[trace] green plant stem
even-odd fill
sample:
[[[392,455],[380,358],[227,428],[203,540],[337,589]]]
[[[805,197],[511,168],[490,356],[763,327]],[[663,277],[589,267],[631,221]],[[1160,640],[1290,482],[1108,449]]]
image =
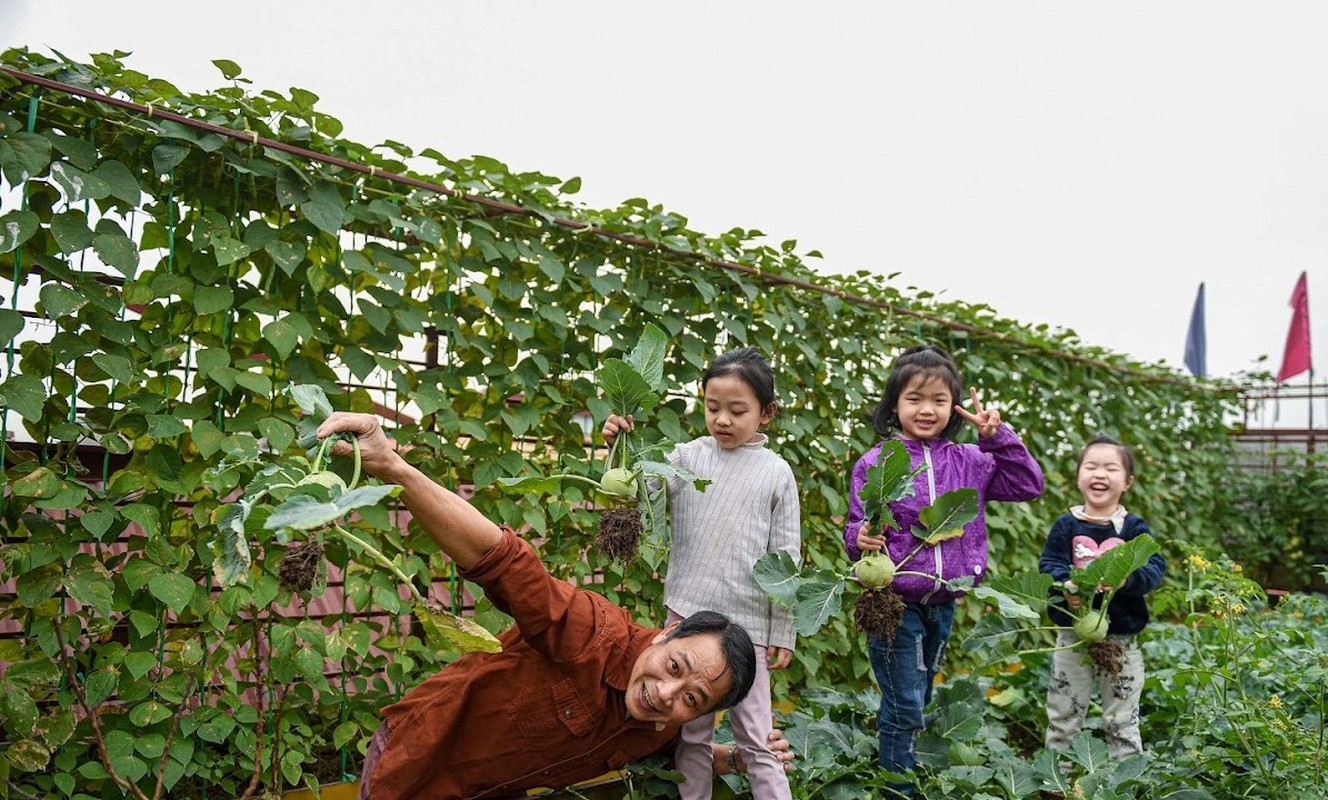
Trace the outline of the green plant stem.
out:
[[[312,465],[311,471],[316,472],[321,470],[328,449],[337,438],[336,436],[328,436],[322,440]]]
[[[1035,648],[1016,652],[1016,656],[1023,656],[1044,653],[1050,653],[1074,649],[1086,643],[1082,640],[1077,640],[1067,645],[1060,645],[1043,648]],[[1044,626],[1031,629],[1032,630],[1053,630],[1056,628],[1051,628]]]
[[[1318,699],[1320,724],[1316,750],[1318,755],[1315,768],[1316,784],[1323,785],[1324,781],[1324,761],[1325,723],[1325,688],[1328,684],[1321,680]]]
[[[1276,785],[1262,755],[1247,735],[1244,727],[1229,714],[1230,705],[1228,695],[1229,687],[1234,684],[1244,707],[1249,708],[1249,701],[1243,681],[1236,675],[1223,675],[1224,679],[1217,688],[1222,700],[1221,706],[1223,715],[1230,729],[1240,742],[1245,752],[1256,765],[1266,787],[1271,791]],[[1235,653],[1234,641],[1235,637],[1235,621],[1231,617],[1224,621],[1222,633],[1223,644],[1229,655],[1235,656],[1226,659],[1227,663],[1240,664],[1240,658]]]
[[[911,576],[935,579],[937,576],[927,573],[903,570],[898,570],[893,573],[894,577],[905,576]],[[847,581],[852,580],[861,583],[857,578],[854,571],[850,570],[848,573],[838,576],[838,580],[843,581]]]
[[[412,595],[418,604],[423,604],[427,601],[414,585],[413,580],[404,573],[394,562],[389,559],[380,551],[364,540],[337,525],[333,525],[332,530],[344,538],[360,547],[381,564],[387,568],[403,583],[408,587]]]
[[[361,476],[362,460],[361,447],[358,436],[352,439],[353,453],[353,469],[351,478],[347,490],[353,490],[357,485]]]
[[[587,485],[599,490],[601,486],[599,482],[579,475],[569,474],[560,474],[552,477],[556,477],[562,480],[569,480]]]
[[[609,450],[606,454],[605,458],[603,471],[606,472],[614,467],[615,461],[615,456],[625,447],[624,442],[628,435],[628,431],[620,430],[616,436]]]

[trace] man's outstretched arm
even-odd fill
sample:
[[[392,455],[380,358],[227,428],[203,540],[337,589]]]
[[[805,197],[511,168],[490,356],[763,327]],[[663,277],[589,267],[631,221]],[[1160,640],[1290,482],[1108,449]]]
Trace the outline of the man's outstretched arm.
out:
[[[338,433],[346,433],[359,438],[362,469],[377,479],[403,487],[400,498],[415,520],[439,547],[462,569],[469,568],[502,539],[501,530],[466,501],[437,483],[404,460],[396,450],[395,444],[383,431],[377,417],[368,414],[335,412],[316,431],[320,439]],[[333,454],[352,456],[353,446],[340,440],[333,447]]]

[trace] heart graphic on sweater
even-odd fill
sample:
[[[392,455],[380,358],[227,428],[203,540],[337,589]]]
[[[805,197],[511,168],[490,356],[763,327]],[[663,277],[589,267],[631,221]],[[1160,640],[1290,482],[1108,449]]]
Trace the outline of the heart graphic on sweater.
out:
[[[1123,539],[1112,537],[1103,540],[1100,544],[1090,537],[1083,535],[1073,537],[1071,547],[1072,562],[1075,568],[1081,569],[1085,568],[1100,555],[1107,551],[1125,543]]]

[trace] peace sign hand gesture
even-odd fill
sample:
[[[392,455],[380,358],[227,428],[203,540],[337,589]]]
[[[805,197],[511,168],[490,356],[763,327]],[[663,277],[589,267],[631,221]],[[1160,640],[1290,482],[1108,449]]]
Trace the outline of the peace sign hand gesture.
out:
[[[971,398],[974,411],[970,412],[956,402],[955,409],[959,415],[976,426],[980,438],[989,438],[995,434],[1001,423],[1000,415],[996,410],[983,407],[976,388],[970,387]]]

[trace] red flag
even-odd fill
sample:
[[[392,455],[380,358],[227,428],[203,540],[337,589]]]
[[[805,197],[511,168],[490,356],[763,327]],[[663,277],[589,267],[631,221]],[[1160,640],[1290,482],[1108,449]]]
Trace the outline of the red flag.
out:
[[[1312,368],[1311,357],[1311,346],[1306,272],[1302,272],[1294,288],[1290,303],[1293,310],[1293,314],[1286,342],[1282,364],[1275,381],[1280,383]]]

